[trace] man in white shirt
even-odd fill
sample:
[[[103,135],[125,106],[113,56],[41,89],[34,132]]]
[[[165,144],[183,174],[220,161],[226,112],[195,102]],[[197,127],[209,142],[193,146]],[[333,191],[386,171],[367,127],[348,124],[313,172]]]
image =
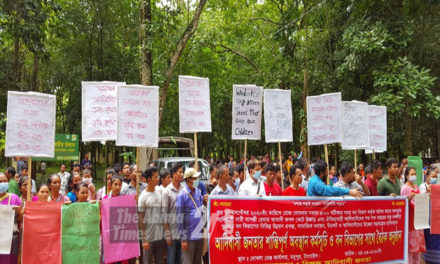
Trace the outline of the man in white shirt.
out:
[[[266,196],[263,180],[262,182],[261,177],[261,168],[259,163],[252,160],[248,162],[247,167],[248,168],[250,177],[247,179],[240,185],[238,193],[240,195],[251,195]]]
[[[235,193],[233,189],[227,184],[230,180],[229,171],[229,169],[224,166],[220,166],[218,170],[218,178],[219,180],[217,185],[211,193],[211,195],[235,195]]]
[[[68,188],[68,182],[70,177],[70,173],[68,172],[66,172],[66,166],[63,162],[60,167],[60,172],[57,173],[61,180],[61,184],[60,193],[64,195],[68,193],[66,192]]]

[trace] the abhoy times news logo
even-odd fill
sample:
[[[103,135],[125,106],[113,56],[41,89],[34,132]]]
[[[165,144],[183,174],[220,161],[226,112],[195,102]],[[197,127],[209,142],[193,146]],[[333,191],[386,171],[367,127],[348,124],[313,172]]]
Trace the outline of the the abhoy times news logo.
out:
[[[110,207],[110,243],[139,243],[138,222],[139,217],[137,212],[136,207]]]

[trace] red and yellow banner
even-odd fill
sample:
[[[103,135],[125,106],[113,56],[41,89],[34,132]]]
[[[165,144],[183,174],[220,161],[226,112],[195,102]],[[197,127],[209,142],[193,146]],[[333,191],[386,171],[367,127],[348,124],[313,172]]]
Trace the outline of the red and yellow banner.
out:
[[[349,198],[287,198],[283,197],[263,198],[224,197],[216,196],[209,199],[210,230],[209,245],[210,263],[291,263],[296,264],[377,263],[395,261],[407,262],[407,248],[408,212],[407,199],[403,197],[384,197],[364,198],[360,200]]]

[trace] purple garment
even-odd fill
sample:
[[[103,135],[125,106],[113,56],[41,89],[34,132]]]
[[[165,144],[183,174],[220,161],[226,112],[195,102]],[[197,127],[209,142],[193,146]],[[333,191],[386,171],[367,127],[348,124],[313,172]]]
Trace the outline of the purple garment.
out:
[[[8,193],[8,197],[7,197],[0,201],[0,204],[5,205],[20,206],[22,203],[20,198],[16,195],[12,193]],[[0,253],[0,264],[16,264],[17,262],[17,255],[10,254],[6,255],[1,255]]]
[[[176,205],[177,209],[177,226],[181,240],[198,240],[203,238],[202,227],[203,229],[202,216],[202,210],[203,198],[199,189],[195,188],[193,193],[185,183],[180,191],[177,197]],[[190,195],[193,195],[194,203],[190,196]],[[195,207],[194,202],[196,203],[197,207]]]

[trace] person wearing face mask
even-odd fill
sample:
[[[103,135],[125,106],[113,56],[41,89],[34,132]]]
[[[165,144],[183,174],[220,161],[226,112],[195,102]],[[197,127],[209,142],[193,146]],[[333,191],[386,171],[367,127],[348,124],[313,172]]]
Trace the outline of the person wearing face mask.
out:
[[[249,172],[250,177],[247,179],[240,185],[238,193],[240,195],[251,195],[266,196],[266,194],[264,184],[261,180],[261,168],[258,162],[253,161],[249,161],[247,165]]]
[[[420,193],[419,188],[415,183],[417,179],[416,169],[413,167],[407,167],[405,171],[405,178],[409,179],[401,189],[401,196],[407,196],[409,200],[409,221],[408,244],[408,248],[409,252],[408,263],[420,263],[420,253],[426,251],[425,242],[424,237],[423,230],[416,230],[414,226],[414,212],[415,208],[414,197],[415,195]]]
[[[427,170],[426,174],[426,178],[425,182],[421,183],[420,186],[420,193],[430,193],[431,191],[431,185],[433,184],[437,184],[438,179],[437,178],[438,176],[434,168],[433,167],[429,167]]]
[[[96,192],[94,184],[92,182],[92,175],[91,170],[87,169],[84,169],[83,172],[82,182],[88,185],[89,193],[87,201],[97,200],[96,199]]]
[[[358,190],[361,194],[365,196],[370,194],[369,191],[368,187],[362,182],[362,178],[360,175],[356,174],[355,173],[353,166],[349,163],[343,162],[341,165],[341,170],[340,170],[342,177],[342,178],[337,182],[332,186],[349,189],[354,189]]]
[[[238,193],[238,190],[241,182],[240,181],[240,175],[238,167],[242,166],[242,164],[238,164],[240,165],[237,165],[235,169],[234,169],[232,173],[230,173],[230,178],[228,184],[233,190],[235,195],[239,194]]]

